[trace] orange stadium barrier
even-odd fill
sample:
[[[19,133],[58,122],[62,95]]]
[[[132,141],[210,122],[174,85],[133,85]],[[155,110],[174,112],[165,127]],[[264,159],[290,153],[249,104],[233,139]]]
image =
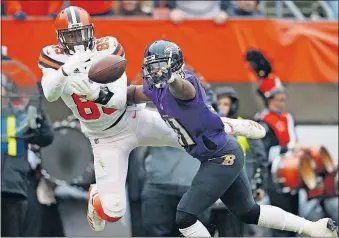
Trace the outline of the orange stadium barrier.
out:
[[[338,83],[338,22],[299,22],[283,20],[230,20],[223,26],[217,26],[212,21],[202,20],[188,20],[180,25],[176,25],[169,21],[141,19],[139,20],[95,19],[95,33],[97,37],[106,36],[115,36],[124,47],[128,61],[127,72],[131,81],[140,71],[145,47],[154,40],[164,38],[175,41],[182,48],[187,62],[198,70],[208,81],[217,83],[228,82],[240,83],[245,82],[252,82],[256,80],[245,63],[244,54],[250,48],[256,48],[262,50],[271,60],[274,65],[275,73],[286,83]],[[2,23],[2,45],[8,46],[8,54],[30,67],[40,79],[41,73],[37,66],[40,51],[44,46],[57,43],[53,20],[31,20],[20,22],[3,18]]]

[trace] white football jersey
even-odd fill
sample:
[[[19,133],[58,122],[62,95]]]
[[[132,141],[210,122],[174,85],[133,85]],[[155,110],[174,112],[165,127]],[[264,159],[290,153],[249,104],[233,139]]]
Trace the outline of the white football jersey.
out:
[[[82,79],[79,77],[84,77],[84,74],[77,75],[77,70],[75,70],[74,74],[67,76],[66,83],[60,96],[65,103],[72,111],[81,124],[82,131],[88,136],[103,137],[110,135],[111,130],[105,130],[114,124],[122,115],[126,109],[126,99],[122,105],[114,108],[113,107],[109,108],[91,101],[88,101],[73,93],[69,87],[70,81]],[[57,45],[51,45],[43,48],[40,55],[38,64],[43,73],[42,84],[45,92],[45,87],[57,87],[58,83],[51,84],[51,86],[48,85],[49,76],[58,73],[59,68],[69,59],[70,55],[65,54],[63,50]],[[113,37],[105,37],[97,39],[93,50],[96,52],[90,60],[94,62],[108,55],[118,55],[124,57],[125,53],[120,43]],[[114,93],[110,101],[116,99],[118,94],[126,97],[127,93],[127,77],[125,72],[122,77],[116,81],[105,85],[93,82],[86,77],[89,80],[91,87],[96,88],[102,86],[107,86],[110,91]]]

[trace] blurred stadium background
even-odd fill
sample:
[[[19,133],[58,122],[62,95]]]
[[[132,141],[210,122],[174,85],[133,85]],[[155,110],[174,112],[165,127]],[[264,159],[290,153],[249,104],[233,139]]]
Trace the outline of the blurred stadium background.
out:
[[[239,114],[245,118],[253,118],[255,114],[265,108],[261,98],[257,95],[258,79],[245,61],[246,52],[250,49],[260,50],[271,62],[274,74],[280,78],[286,89],[288,99],[286,110],[294,116],[297,125],[296,129],[301,144],[326,147],[336,162],[338,157],[338,1],[255,1],[255,8],[245,11],[236,11],[238,1],[145,1],[141,0],[135,1],[9,1],[3,0],[1,4],[1,35],[2,55],[6,55],[28,67],[31,75],[39,81],[42,76],[37,64],[40,51],[44,46],[57,43],[53,18],[64,7],[72,5],[83,7],[93,15],[96,37],[113,36],[123,45],[128,62],[127,73],[130,83],[142,84],[140,73],[144,50],[147,44],[159,38],[172,40],[182,48],[187,63],[198,71],[216,91],[224,86],[231,86],[237,91],[240,101]],[[130,195],[131,206],[128,213],[120,222],[108,225],[103,233],[96,234],[91,231],[86,221],[87,191],[88,185],[93,179],[93,172],[88,164],[81,182],[70,182],[66,185],[57,186],[54,191],[61,219],[61,226],[55,230],[63,230],[66,236],[138,236],[138,220],[142,219],[137,212],[130,215],[132,210],[140,203],[140,194],[134,191],[141,189],[143,172],[136,171],[129,175],[129,193],[137,193],[134,200]],[[55,126],[76,124],[75,120],[70,117],[71,113],[61,100],[51,104],[44,100],[46,111]],[[299,214],[313,220],[325,216],[324,212],[318,199],[308,200],[304,189],[299,189]],[[333,213],[334,218],[338,221],[338,198],[335,196],[327,201],[326,205]],[[226,12],[224,22],[219,24],[208,11],[222,11]],[[15,73],[15,69],[2,66],[3,73],[9,71],[14,79],[21,81],[23,76]],[[254,236],[271,235],[270,231],[258,230],[253,233],[246,233]],[[185,12],[183,21],[179,22],[175,13],[179,10]],[[55,211],[49,210],[49,216],[60,216]],[[137,161],[142,161],[142,157],[134,154],[130,157],[138,157]],[[37,173],[41,174],[44,168],[40,168]],[[262,202],[268,202],[269,198],[265,197]],[[135,217],[133,227],[130,220]],[[47,161],[46,154],[41,159]],[[62,232],[53,235],[63,236]],[[53,220],[48,225],[53,227]]]

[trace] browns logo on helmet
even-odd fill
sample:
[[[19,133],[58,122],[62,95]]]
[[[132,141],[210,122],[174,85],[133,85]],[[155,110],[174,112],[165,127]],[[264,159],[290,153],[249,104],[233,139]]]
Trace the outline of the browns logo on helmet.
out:
[[[88,49],[92,50],[95,44],[94,31],[94,26],[92,22],[91,18],[87,11],[79,7],[71,6],[66,8],[59,13],[55,21],[57,37],[61,46],[64,50],[66,54],[71,54],[76,52],[78,46],[84,45],[86,51]]]

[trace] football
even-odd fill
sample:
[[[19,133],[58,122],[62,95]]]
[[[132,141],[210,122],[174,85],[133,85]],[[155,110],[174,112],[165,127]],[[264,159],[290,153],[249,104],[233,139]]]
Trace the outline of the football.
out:
[[[105,84],[113,82],[120,78],[122,76],[126,69],[127,63],[126,59],[122,57],[114,55],[109,55],[99,60],[93,64],[92,65],[88,73],[88,75],[89,79],[95,82]]]

